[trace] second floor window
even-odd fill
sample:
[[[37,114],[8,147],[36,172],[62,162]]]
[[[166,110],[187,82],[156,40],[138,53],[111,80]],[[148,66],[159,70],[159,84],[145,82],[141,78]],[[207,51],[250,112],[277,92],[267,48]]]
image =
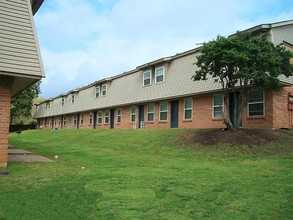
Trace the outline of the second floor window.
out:
[[[155,82],[158,83],[164,82],[165,78],[164,73],[164,67],[159,67],[155,69],[155,75],[156,79],[155,77]]]
[[[50,109],[51,105],[49,101],[47,104],[46,102],[46,110]]]
[[[71,103],[74,104],[75,102],[75,96],[76,95],[72,94],[71,99]]]
[[[107,84],[103,84],[102,87],[102,93],[101,91],[102,96],[108,95],[107,94]]]
[[[96,98],[100,96],[100,86],[97,86],[95,89],[95,96]]]
[[[151,85],[151,70],[150,70],[143,72],[143,84],[144,86]]]
[[[65,98],[63,96],[61,99],[61,105],[64,106],[65,100]]]

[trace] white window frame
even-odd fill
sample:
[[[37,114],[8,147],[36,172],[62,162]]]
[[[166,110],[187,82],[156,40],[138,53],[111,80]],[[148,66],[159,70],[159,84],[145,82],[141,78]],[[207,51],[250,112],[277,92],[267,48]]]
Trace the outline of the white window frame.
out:
[[[147,106],[147,122],[154,122],[155,118],[155,107],[154,103],[148,103]],[[149,120],[150,115],[153,115],[153,119],[151,120]],[[150,106],[152,106],[153,110],[154,111],[150,111]]]
[[[79,120],[80,118],[79,123],[81,125],[83,125],[84,121],[83,116],[83,112],[82,114],[81,112],[80,116]]]
[[[184,120],[190,120],[188,121],[192,120],[193,114],[193,99],[191,98],[186,98],[188,99],[184,99],[184,104],[183,102],[184,106],[183,105],[184,108]],[[191,108],[185,108],[185,104],[187,100],[191,100]],[[191,110],[191,118],[186,118],[186,111],[189,110],[187,111]]]
[[[64,106],[65,102],[65,98],[63,96],[61,99],[61,106]]]
[[[247,116],[250,117],[264,117],[265,115],[265,91],[262,89],[255,89],[257,90],[252,90],[251,92],[259,90],[262,90],[263,96],[263,101],[255,102],[250,103],[249,101],[249,97],[248,96],[247,105]],[[250,105],[255,104],[259,104],[262,103],[263,105],[263,114],[261,115],[250,115]]]
[[[89,113],[89,125],[92,125],[93,118],[93,114],[91,113]]]
[[[224,98],[222,94],[216,94],[212,96],[214,97],[213,98],[212,103],[213,101],[212,105],[213,104],[212,114],[212,118],[215,119],[223,119],[223,114],[224,114],[223,110]],[[215,108],[218,108],[216,107],[221,107],[221,113],[222,113],[221,117],[216,117],[215,114]],[[222,101],[222,105],[215,105],[215,97],[221,97]]]
[[[130,111],[130,121],[131,123],[135,123],[136,121],[136,106],[131,106]],[[133,122],[132,119],[133,115],[135,120]],[[135,111],[134,112],[132,111],[134,108]]]
[[[164,83],[165,81],[165,70],[164,66],[159,66],[161,67],[157,67],[155,70],[155,82],[156,84],[160,83]],[[157,77],[161,76],[162,75],[163,76],[163,80],[159,82],[157,81]],[[160,75],[157,74],[157,73],[159,69],[163,69],[163,73]]]
[[[100,97],[101,91],[100,86],[96,86],[95,89],[95,98],[96,98]]]
[[[121,123],[122,119],[122,114],[121,110],[122,112],[121,108],[118,108],[116,111],[116,123]]]
[[[152,81],[152,71],[151,70],[147,70],[143,72],[143,86],[147,86],[151,85]],[[148,80],[149,78],[150,82],[149,84],[145,84],[145,80]],[[145,73],[149,73],[149,77],[147,78],[145,78]]]
[[[62,121],[61,120],[61,116],[59,116],[58,119],[58,125],[61,126]]]
[[[109,121],[110,114],[110,111],[109,110],[105,110],[104,117],[104,124],[109,124],[110,119]],[[108,121],[109,122],[106,122],[106,118]]]
[[[101,125],[102,123],[102,111],[99,111],[98,114],[97,120],[97,124]],[[100,121],[100,122],[99,123],[99,121]]]
[[[160,110],[159,117],[159,121],[168,121],[168,101],[163,101],[165,102],[160,102]],[[167,113],[167,115],[166,119],[161,119],[161,113]],[[162,104],[166,104],[167,105],[167,109],[162,111],[161,108]]]
[[[73,117],[73,125],[77,125],[77,116],[76,113]]]
[[[48,102],[46,104],[46,110],[49,110],[51,108],[51,104],[52,103]]]
[[[75,102],[75,94],[72,94],[71,97],[71,103],[74,104]]]
[[[65,116],[67,115],[63,116],[63,126],[66,126],[67,116]]]
[[[101,92],[101,96],[106,96],[107,94],[107,84],[103,84],[102,87]],[[104,95],[104,93],[105,93],[105,94]]]

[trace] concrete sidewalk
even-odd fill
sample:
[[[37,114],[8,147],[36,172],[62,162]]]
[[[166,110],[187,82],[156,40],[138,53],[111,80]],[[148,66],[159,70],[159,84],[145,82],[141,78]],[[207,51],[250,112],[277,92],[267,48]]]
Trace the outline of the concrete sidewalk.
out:
[[[27,163],[34,162],[54,162],[54,161],[47,158],[39,155],[35,155],[31,152],[24,150],[11,148],[11,146],[9,146],[8,153],[8,162],[29,162]]]

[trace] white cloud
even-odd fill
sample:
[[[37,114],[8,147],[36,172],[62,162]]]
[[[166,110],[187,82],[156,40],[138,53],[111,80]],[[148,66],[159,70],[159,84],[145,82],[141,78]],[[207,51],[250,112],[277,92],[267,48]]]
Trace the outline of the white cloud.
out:
[[[53,0],[45,2],[35,18],[46,74],[46,79],[43,80],[42,87],[43,95],[47,98],[87,84],[97,80],[130,70],[141,64],[163,57],[168,56],[194,48],[197,43],[214,39],[218,34],[225,35],[233,34],[236,30],[242,30],[263,23],[278,21],[292,18],[293,10],[291,6],[282,11],[280,8],[284,5],[282,0],[254,0],[243,1],[237,0],[224,0],[220,1],[208,0],[122,0],[118,1],[94,0]]]

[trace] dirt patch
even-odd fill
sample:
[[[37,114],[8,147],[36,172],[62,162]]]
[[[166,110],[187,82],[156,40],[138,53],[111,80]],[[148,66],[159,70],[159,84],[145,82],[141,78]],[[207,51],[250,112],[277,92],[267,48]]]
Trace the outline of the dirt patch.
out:
[[[196,143],[204,146],[208,146],[221,144],[226,143],[235,146],[241,146],[245,145],[249,147],[257,146],[271,143],[282,142],[289,142],[293,143],[293,133],[285,130],[280,130],[258,129],[240,129],[236,131],[225,130],[219,129],[206,129],[194,131],[190,133],[187,133],[181,136],[179,141],[185,143]]]

